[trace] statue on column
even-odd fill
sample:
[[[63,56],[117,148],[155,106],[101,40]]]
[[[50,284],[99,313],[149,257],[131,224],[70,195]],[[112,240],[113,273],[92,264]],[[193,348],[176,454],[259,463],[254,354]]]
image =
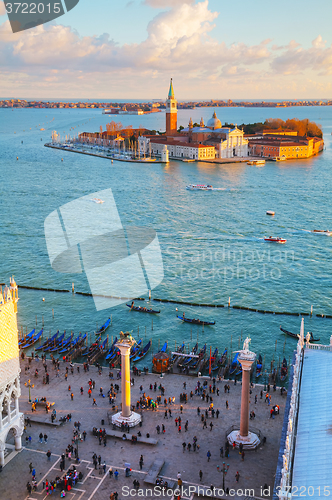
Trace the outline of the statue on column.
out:
[[[249,352],[249,344],[251,340],[248,336],[244,341],[243,346],[243,351],[248,352]]]

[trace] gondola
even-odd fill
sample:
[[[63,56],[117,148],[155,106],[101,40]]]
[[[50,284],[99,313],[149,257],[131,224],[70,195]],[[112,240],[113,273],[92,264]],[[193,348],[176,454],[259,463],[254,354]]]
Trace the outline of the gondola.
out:
[[[55,339],[51,342],[45,347],[43,348],[44,352],[55,352],[66,344],[66,342],[69,343],[72,337],[71,335],[67,340],[68,341],[64,341],[65,333],[67,332],[65,332],[57,339]]]
[[[227,360],[227,349],[225,349],[221,357],[218,362],[219,367],[220,367],[224,366]]]
[[[54,352],[55,352],[69,343],[72,337],[71,336],[67,339],[65,339],[65,336],[66,332],[64,332],[56,341],[53,346],[48,347],[47,350],[49,353]]]
[[[152,343],[151,340],[150,340],[143,349],[133,360],[134,363],[137,362],[145,356],[151,347]]]
[[[48,346],[55,341],[59,333],[59,329],[53,336],[45,341],[42,345],[35,349],[36,351],[43,350],[44,350],[44,348]]]
[[[81,332],[74,340],[69,343],[69,345],[59,351],[59,354],[67,353],[74,347],[75,347],[81,338],[81,334],[82,336]]]
[[[195,359],[197,358],[187,357],[183,360],[182,366],[186,366],[190,364],[194,358]],[[189,354],[192,355],[196,355],[198,348],[198,344],[197,342],[192,350]]]
[[[95,332],[95,335],[100,335],[104,333],[109,326],[111,321],[111,320],[109,317],[108,320],[100,327],[98,331]]]
[[[142,342],[142,339],[138,339],[140,340],[133,346],[132,347],[130,353],[130,360],[135,357],[138,353],[140,349],[140,346]]]
[[[97,346],[98,346],[101,341],[101,335],[97,338],[99,339],[95,339],[95,340],[88,348],[87,346],[86,350],[80,355],[85,356],[89,354],[93,351],[94,351]]]
[[[25,337],[18,342],[19,347],[21,347],[21,345],[25,344],[31,339],[35,332],[35,329],[32,330],[32,331],[28,333]]]
[[[171,365],[175,363],[174,362],[181,356],[176,355],[178,354],[173,354],[172,359],[171,357],[170,363]],[[177,350],[176,352],[179,353],[183,353],[185,346],[184,342]]]
[[[283,382],[287,378],[288,372],[288,367],[286,358],[284,358],[282,364],[280,372],[280,381]]]
[[[239,365],[238,358],[239,354],[238,352],[236,353],[229,370],[229,375],[233,375],[236,371],[238,369]]]
[[[291,332],[284,329],[280,326],[280,330],[286,334],[298,340],[299,336],[299,334],[296,334]],[[313,337],[313,333],[311,332],[307,332],[310,334],[310,338],[309,343],[316,342],[320,341],[320,338],[316,339]]]
[[[138,306],[134,306],[132,302],[131,306],[130,304],[126,304],[126,306],[130,308],[132,310],[139,312],[147,313],[152,314],[159,314],[160,312],[160,310],[157,310],[149,309],[145,307]]]
[[[217,347],[212,355],[211,360],[211,371],[214,371],[218,369],[219,367],[218,353],[218,349]]]
[[[205,321],[198,319],[193,319],[187,318],[183,316],[176,316],[180,319],[185,322],[186,322],[199,325],[215,325],[215,321],[211,322],[209,321]]]
[[[159,352],[166,352],[167,348],[168,342],[166,341],[163,346],[160,350]]]
[[[196,369],[201,361],[204,357],[206,353],[206,344],[205,344],[198,354],[198,357],[193,359],[189,366],[189,369],[194,370]]]
[[[43,333],[43,329],[41,329],[39,333],[35,336],[29,339],[28,343],[20,346],[21,349],[25,349],[30,347],[37,342],[42,335]]]
[[[257,360],[256,365],[256,379],[260,377],[261,376],[263,371],[262,368],[262,364],[263,362],[261,354],[260,354]]]
[[[115,344],[116,344],[118,340],[117,336],[114,341],[106,355],[106,360],[109,360],[114,352],[115,348]]]

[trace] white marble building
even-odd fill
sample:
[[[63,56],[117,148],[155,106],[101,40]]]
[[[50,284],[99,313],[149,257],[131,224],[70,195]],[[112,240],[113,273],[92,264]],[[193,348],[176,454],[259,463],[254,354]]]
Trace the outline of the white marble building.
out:
[[[6,443],[9,431],[13,431],[15,438],[15,450],[18,451],[22,448],[21,438],[24,428],[24,416],[19,411],[20,383],[20,372],[17,321],[17,312],[18,290],[14,279],[10,279],[10,287],[5,287],[4,291],[0,290],[0,411],[0,465],[5,466],[5,450],[9,447]]]

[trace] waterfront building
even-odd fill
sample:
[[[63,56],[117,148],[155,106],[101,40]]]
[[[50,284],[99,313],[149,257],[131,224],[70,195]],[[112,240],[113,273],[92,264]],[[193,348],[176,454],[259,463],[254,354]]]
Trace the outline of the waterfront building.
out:
[[[324,142],[322,138],[301,136],[270,134],[251,136],[249,139],[249,154],[253,156],[260,156],[266,158],[274,158],[281,157],[289,159],[307,158],[317,154],[323,150]]]
[[[10,281],[10,287],[5,287],[3,291],[0,288],[0,466],[4,466],[8,450],[12,455],[12,451],[13,446],[5,443],[11,430],[15,437],[15,450],[18,451],[22,448],[21,438],[24,428],[24,415],[19,411],[20,383],[20,372],[17,321],[18,288],[13,278]]]

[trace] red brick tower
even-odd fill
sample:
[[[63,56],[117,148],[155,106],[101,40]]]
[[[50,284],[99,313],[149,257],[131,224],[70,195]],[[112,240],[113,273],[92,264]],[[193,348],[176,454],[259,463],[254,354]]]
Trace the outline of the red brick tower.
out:
[[[173,135],[177,133],[177,102],[174,96],[174,92],[173,87],[172,80],[171,78],[170,85],[168,96],[166,102],[166,135]]]

